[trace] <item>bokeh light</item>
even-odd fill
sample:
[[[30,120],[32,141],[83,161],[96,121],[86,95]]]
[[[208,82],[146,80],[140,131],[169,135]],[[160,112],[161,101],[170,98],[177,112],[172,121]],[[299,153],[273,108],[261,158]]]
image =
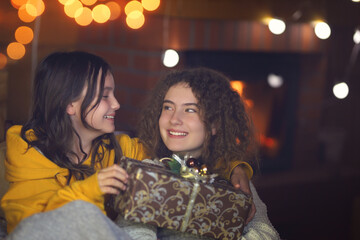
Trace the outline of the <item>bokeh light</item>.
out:
[[[117,19],[120,15],[121,13],[121,9],[118,3],[113,1],[109,1],[111,2],[107,2],[105,5],[109,7],[111,13],[110,18],[109,20],[113,20]]]
[[[30,27],[25,26],[21,26],[17,28],[15,32],[15,39],[20,43],[25,45],[26,44],[30,43],[33,39],[34,36],[33,31]]]
[[[26,51],[24,45],[20,43],[16,42],[13,42],[9,44],[7,48],[7,54],[9,57],[10,58],[16,60],[20,59],[24,56]]]
[[[27,11],[26,10],[26,5],[27,4],[23,5],[18,9],[18,16],[21,21],[28,23],[34,21],[34,19],[37,17],[29,15]]]
[[[87,7],[83,7],[82,9],[77,9],[82,13],[75,13],[76,17],[75,16],[75,21],[76,21],[78,25],[82,26],[86,26],[90,24],[93,20],[92,13],[91,9]]]
[[[141,13],[143,13],[143,8],[141,3],[137,1],[133,1],[135,0],[128,2],[125,7],[124,11],[126,15],[129,15],[131,12],[138,11]]]
[[[160,4],[160,0],[142,0],[141,2],[144,9],[146,9],[148,11],[152,11],[156,10],[159,6]]]
[[[272,33],[277,35],[281,34],[285,31],[286,27],[286,26],[285,22],[279,19],[275,19],[275,18],[270,20],[268,25],[269,29]]]
[[[89,6],[93,5],[98,1],[96,0],[81,0],[81,2],[85,5]]]
[[[104,23],[109,20],[110,16],[110,10],[107,6],[103,4],[98,4],[100,5],[95,6],[92,11],[92,16],[95,22],[102,23]]]
[[[232,88],[237,92],[238,92],[238,93],[241,97],[243,93],[244,83],[240,81],[231,81],[230,83]]]
[[[338,83],[334,85],[333,90],[333,94],[334,94],[336,98],[341,99],[343,99],[347,97],[349,92],[349,90],[348,85],[344,82],[340,82],[342,83]]]
[[[274,88],[278,88],[282,86],[283,84],[283,78],[279,75],[273,74],[269,74],[267,80],[267,81],[269,85],[270,86]]]
[[[360,42],[360,30],[358,29],[356,29],[354,35],[353,36],[353,40],[355,44],[359,44]]]
[[[77,10],[84,8],[81,2],[77,0],[73,0],[75,1],[70,1],[65,4],[64,7],[65,14],[70,17],[73,18],[77,17],[76,14],[80,15],[81,13],[82,12]]]
[[[145,20],[145,18],[142,12],[136,11],[134,11],[129,14],[128,14],[126,18],[126,22],[129,27],[133,29],[137,29],[141,28],[144,24]]]
[[[331,30],[329,25],[327,23],[323,22],[317,22],[314,29],[316,36],[321,39],[325,39],[329,38],[331,34]]]
[[[171,49],[167,49],[164,53],[163,58],[163,62],[164,66],[169,67],[169,68],[173,67],[177,65],[179,61],[179,56],[177,52],[175,50]]]
[[[43,1],[41,0],[28,0],[25,6],[26,6],[26,10],[28,14],[35,17],[39,16],[43,13],[45,9],[45,5]]]
[[[65,5],[66,3],[70,3],[69,4],[73,2],[74,1],[76,0],[59,0],[57,1],[63,5]]]
[[[5,67],[7,63],[7,59],[6,55],[2,54],[1,52],[0,55],[0,69],[6,68]]]
[[[11,0],[11,3],[14,8],[19,9],[22,5],[26,4],[27,0]]]

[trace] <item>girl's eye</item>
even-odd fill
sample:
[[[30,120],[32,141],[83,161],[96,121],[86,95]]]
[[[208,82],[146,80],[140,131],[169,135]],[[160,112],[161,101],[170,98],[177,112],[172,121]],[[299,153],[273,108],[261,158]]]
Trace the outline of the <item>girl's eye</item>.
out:
[[[108,95],[104,95],[103,98],[107,99],[109,96]]]
[[[191,113],[195,113],[198,111],[196,109],[188,108],[184,111],[187,112]]]
[[[172,107],[165,105],[163,106],[163,110],[172,110]]]

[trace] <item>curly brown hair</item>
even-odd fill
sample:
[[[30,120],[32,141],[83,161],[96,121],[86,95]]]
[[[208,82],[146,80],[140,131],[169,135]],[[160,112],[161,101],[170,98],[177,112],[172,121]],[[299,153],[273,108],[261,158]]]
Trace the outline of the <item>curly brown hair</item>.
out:
[[[171,156],[172,152],[166,147],[161,138],[159,128],[159,119],[161,114],[164,98],[169,88],[179,83],[184,83],[189,86],[197,99],[200,107],[200,115],[204,123],[206,134],[201,156],[202,160],[213,173],[229,166],[230,161],[240,160],[245,161],[253,165],[257,161],[255,148],[254,133],[251,120],[246,111],[246,108],[242,99],[237,92],[233,90],[227,77],[217,71],[205,68],[194,68],[183,70],[170,72],[160,81],[156,85],[149,96],[144,107],[139,121],[138,132],[138,136],[147,149],[149,155],[153,158],[159,158]],[[218,160],[225,161],[221,169],[215,169]],[[216,134],[212,135],[212,129],[215,125],[216,130]]]

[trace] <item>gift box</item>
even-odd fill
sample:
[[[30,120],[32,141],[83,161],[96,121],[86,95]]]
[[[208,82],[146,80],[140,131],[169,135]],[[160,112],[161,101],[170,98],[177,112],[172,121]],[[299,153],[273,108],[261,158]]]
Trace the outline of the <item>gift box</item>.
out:
[[[217,239],[240,239],[252,202],[251,197],[239,190],[235,190],[231,185],[222,183],[216,181],[210,184],[200,182],[190,179],[186,179],[160,166],[143,162],[136,160],[126,158],[122,160],[122,167],[126,170],[129,175],[129,182],[126,191],[116,197],[115,202],[115,209],[127,220],[155,225],[156,226],[199,235],[203,235]]]

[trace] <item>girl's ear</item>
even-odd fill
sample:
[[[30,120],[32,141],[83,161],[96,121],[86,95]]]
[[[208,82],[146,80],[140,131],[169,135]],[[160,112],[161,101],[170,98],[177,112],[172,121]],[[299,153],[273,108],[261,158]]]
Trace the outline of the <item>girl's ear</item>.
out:
[[[217,130],[216,129],[215,125],[213,124],[211,129],[212,135],[216,135]]]
[[[71,103],[69,103],[66,109],[67,114],[72,115],[74,115],[76,112],[75,105],[72,101]]]

